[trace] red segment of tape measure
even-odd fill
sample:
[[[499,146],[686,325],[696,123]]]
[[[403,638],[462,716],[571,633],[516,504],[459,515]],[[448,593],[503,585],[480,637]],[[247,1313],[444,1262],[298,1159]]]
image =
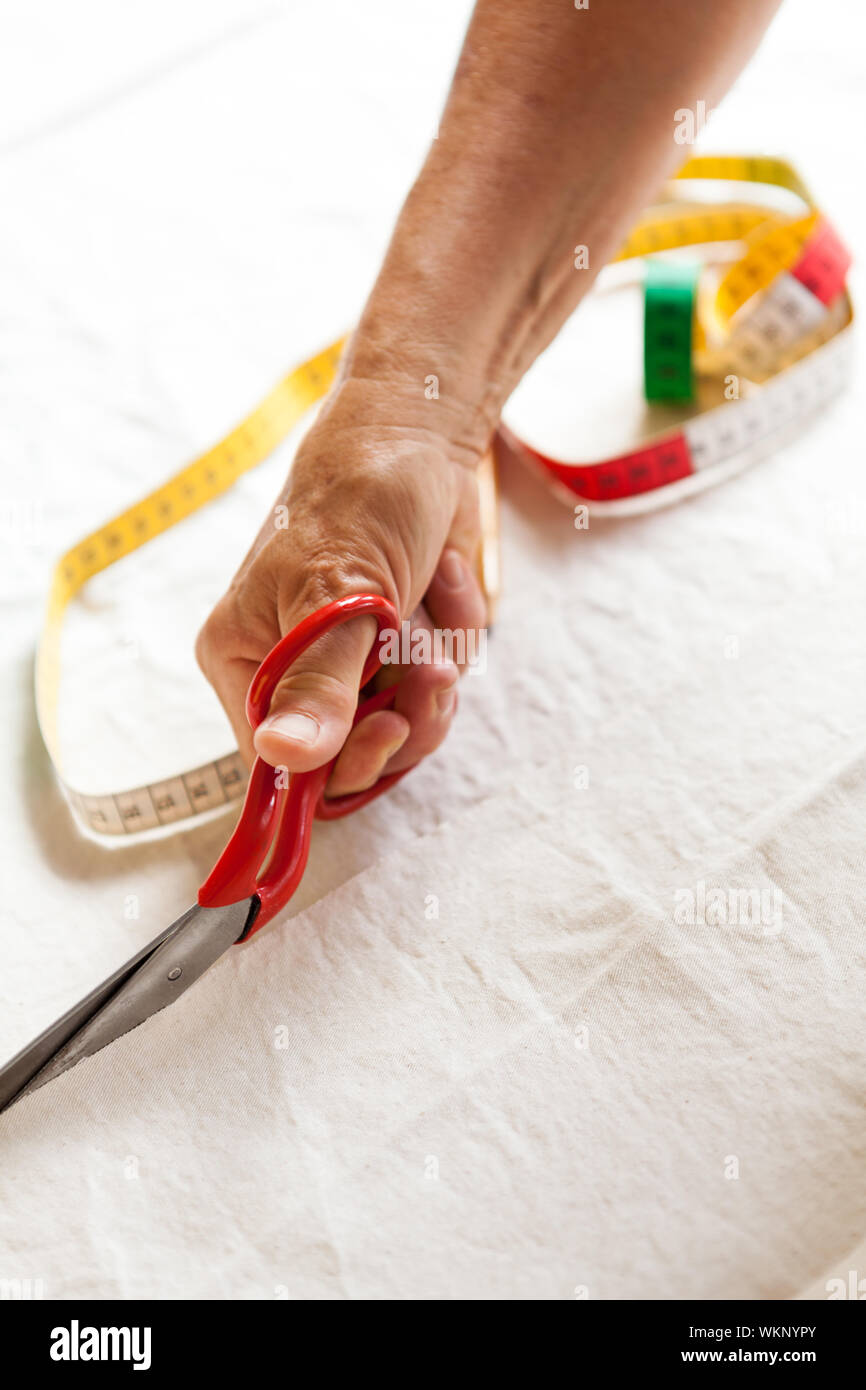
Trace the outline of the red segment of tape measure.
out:
[[[799,259],[789,272],[824,304],[828,305],[843,291],[846,276],[851,264],[851,255],[827,220],[822,220],[812,236],[807,242]]]
[[[687,477],[695,471],[688,444],[682,431],[677,431],[641,449],[594,464],[563,464],[525,446],[527,452],[578,497],[594,502],[611,501],[650,491]]]

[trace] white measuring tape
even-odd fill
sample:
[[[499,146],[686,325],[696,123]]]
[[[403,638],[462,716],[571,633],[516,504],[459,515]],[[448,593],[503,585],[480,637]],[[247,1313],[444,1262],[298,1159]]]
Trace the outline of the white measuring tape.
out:
[[[652,400],[665,400],[664,371],[671,377],[670,401],[680,403],[689,395],[688,376],[707,385],[736,382],[736,396],[686,419],[678,428],[661,431],[624,453],[585,462],[553,456],[532,444],[506,419],[501,431],[508,444],[565,502],[585,504],[589,512],[621,516],[676,501],[736,473],[791,438],[846,382],[850,373],[853,311],[844,282],[851,258],[789,164],[778,160],[721,156],[693,158],[684,166],[666,198],[640,220],[617,261],[644,258],[698,245],[741,244],[746,250],[734,263],[721,270],[711,256],[690,303],[682,274],[672,276],[666,297],[647,279],[645,332],[646,394]],[[766,203],[683,203],[674,195],[687,181],[744,181],[784,188],[800,206],[788,216]],[[650,293],[661,301],[651,321]]]
[[[741,384],[740,397],[708,410],[618,456],[586,463],[556,460],[528,446],[503,424],[502,435],[572,506],[577,498],[600,512],[632,511],[673,500],[734,472],[788,438],[844,384],[849,370],[852,309],[844,284],[849,259],[834,232],[816,210],[800,178],[787,162],[769,158],[703,157],[688,160],[677,180],[731,180],[782,187],[801,204],[796,217],[759,203],[685,202],[668,195],[639,221],[617,260],[626,260],[708,243],[740,243],[744,254],[697,294],[692,308],[682,284],[654,285],[652,314],[648,306],[647,378],[662,395],[668,380],[687,392],[689,372],[716,378],[734,371]],[[36,707],[45,742],[75,817],[86,833],[115,842],[170,832],[179,826],[216,815],[244,795],[248,771],[237,751],[157,781],[144,780],[134,788],[93,795],[72,788],[63,777],[57,727],[63,617],[88,580],[229,489],[238,478],[265,459],[331,385],[343,345],[338,342],[292,371],[230,435],[171,479],[67,551],[55,567],[36,667]],[[498,591],[495,480],[489,455],[478,472],[483,536],[479,565],[486,593]]]

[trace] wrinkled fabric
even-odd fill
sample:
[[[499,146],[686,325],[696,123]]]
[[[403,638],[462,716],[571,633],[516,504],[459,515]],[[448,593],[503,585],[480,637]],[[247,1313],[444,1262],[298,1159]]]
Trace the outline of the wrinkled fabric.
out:
[[[863,810],[866,793],[866,475],[865,470],[857,384],[784,451],[720,488],[673,509],[576,531],[571,513],[512,460],[503,467],[503,596],[484,671],[463,680],[459,717],[445,747],[382,801],[346,821],[316,827],[309,870],[292,908],[247,946],[231,951],[181,1002],[0,1117],[0,1280],[31,1280],[53,1298],[827,1298],[830,1278],[866,1277],[866,1065]],[[402,197],[431,137],[468,10],[463,6],[154,3],[136,14],[93,0],[74,10],[41,0],[21,15],[0,60],[0,453],[4,461],[2,860],[0,1050],[7,1057],[190,904],[231,825],[226,817],[156,842],[105,848],[76,832],[34,724],[31,665],[51,563],[64,547],[163,479],[231,427],[284,371],[353,322]],[[113,790],[180,770],[231,748],[230,729],[191,657],[194,633],[245,551],[291,460],[293,440],[218,503],[95,581],[67,625],[60,725],[69,773],[85,791]],[[820,36],[804,0],[792,0],[708,133],[705,147],[792,155],[855,251],[865,208],[845,140],[860,80],[842,3],[824,6]],[[605,399],[580,375],[576,396]]]

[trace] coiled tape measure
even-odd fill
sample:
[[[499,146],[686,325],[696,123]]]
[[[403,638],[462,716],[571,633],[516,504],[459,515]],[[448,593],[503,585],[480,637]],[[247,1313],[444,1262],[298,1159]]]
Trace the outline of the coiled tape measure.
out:
[[[851,259],[794,169],[784,160],[762,157],[706,156],[690,159],[630,234],[616,261],[643,260],[646,268],[644,318],[644,387],[648,401],[692,401],[697,378],[737,376],[740,397],[705,411],[622,455],[585,463],[551,459],[523,443],[503,423],[502,435],[571,506],[577,498],[596,511],[620,513],[664,504],[730,474],[783,440],[843,385],[847,377],[853,312],[844,282]],[[204,506],[265,459],[332,385],[343,344],[342,339],[291,371],[234,431],[172,478],[68,550],[55,566],[36,664],[36,705],[44,740],[75,817],[88,834],[116,839],[155,833],[215,814],[244,795],[247,768],[237,752],[160,781],[101,795],[84,795],[63,779],[57,721],[63,617],[88,580]],[[787,215],[765,202],[686,201],[677,194],[686,181],[725,181],[786,189],[800,204],[798,215]],[[715,243],[739,243],[743,251],[736,261],[711,276],[695,266],[650,259],[658,253]],[[487,541],[492,538],[493,479],[485,467],[479,480]],[[496,545],[487,544],[483,557],[485,587],[495,591]]]
[[[852,307],[844,284],[851,258],[792,166],[784,160],[766,157],[702,156],[688,160],[658,203],[643,214],[615,261],[644,259],[644,393],[649,402],[690,402],[699,378],[736,381],[737,395],[622,454],[595,461],[582,462],[552,458],[522,441],[504,423],[500,432],[515,452],[540,471],[564,501],[585,503],[590,511],[622,515],[677,500],[736,472],[783,442],[845,384],[850,368]],[[797,214],[787,215],[765,202],[687,202],[678,195],[685,182],[732,182],[785,190],[800,204]],[[662,253],[715,243],[741,243],[744,253],[724,270],[652,257]]]

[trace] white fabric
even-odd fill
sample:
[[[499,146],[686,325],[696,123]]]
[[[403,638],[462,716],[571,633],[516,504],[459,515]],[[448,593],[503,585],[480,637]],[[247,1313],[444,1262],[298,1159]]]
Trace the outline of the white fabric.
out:
[[[317,828],[308,874],[289,916],[223,960],[184,1001],[0,1118],[0,1279],[41,1280],[46,1297],[319,1298],[826,1297],[826,1278],[849,1270],[866,1225],[863,1173],[866,1094],[863,808],[866,785],[866,488],[862,419],[853,389],[792,447],[722,488],[674,510],[576,532],[571,515],[512,464],[504,475],[504,595],[486,673],[464,681],[460,717],[445,748],[390,796],[353,820]],[[107,850],[76,834],[34,728],[30,669],[50,563],[60,550],[221,436],[289,366],[352,323],[435,121],[466,17],[465,5],[259,4],[173,0],[138,8],[39,1],[19,9],[0,56],[0,445],[4,466],[2,869],[0,1055],[8,1056],[187,905],[227,834],[225,819],[158,843]],[[70,651],[66,736],[84,777],[159,775],[231,746],[228,730],[190,655],[191,636],[243,552],[291,454],[286,448],[229,497],[94,585]],[[852,146],[864,75],[847,5],[789,0],[760,53],[712,124],[705,147],[789,153],[856,251],[865,208]],[[712,890],[763,892],[773,911],[763,926],[687,924],[684,903]]]

